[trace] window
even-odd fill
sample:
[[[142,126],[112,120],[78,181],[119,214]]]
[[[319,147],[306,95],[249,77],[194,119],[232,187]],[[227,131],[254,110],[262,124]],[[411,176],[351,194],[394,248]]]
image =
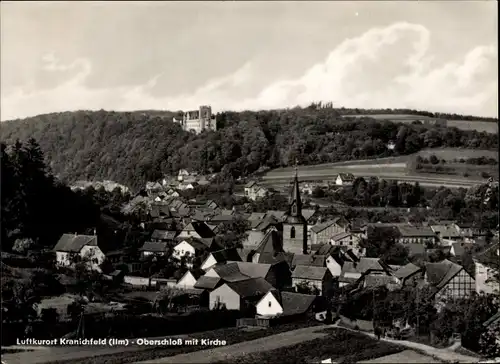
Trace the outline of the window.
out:
[[[271,307],[271,303],[272,304],[270,300],[268,303],[268,307]]]
[[[290,238],[293,239],[294,239],[296,235],[295,231],[295,227],[292,226],[290,230]]]

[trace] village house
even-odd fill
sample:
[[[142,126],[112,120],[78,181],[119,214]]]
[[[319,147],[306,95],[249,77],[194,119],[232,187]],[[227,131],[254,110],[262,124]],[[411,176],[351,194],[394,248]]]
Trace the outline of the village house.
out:
[[[217,251],[211,252],[208,256],[202,263],[200,267],[203,271],[207,272],[211,268],[218,264],[226,263],[229,261],[241,261],[240,256],[236,248],[231,248],[227,249],[222,249]]]
[[[261,242],[256,248],[251,250],[247,256],[245,261],[249,261],[253,263],[269,264],[273,264],[284,261],[290,266],[293,258],[293,254],[284,252],[283,247],[283,243],[281,238],[281,234],[276,230],[270,230],[265,236]]]
[[[252,181],[248,183],[247,183],[244,188],[245,197],[253,201],[257,200],[257,199],[266,197],[266,195],[270,192],[267,188],[259,186],[256,181]]]
[[[297,265],[292,273],[292,285],[295,289],[297,291],[303,286],[309,287],[311,289],[315,289],[318,295],[323,295],[327,293],[333,286],[333,278],[330,272],[326,267],[321,267],[309,266]]]
[[[159,193],[163,191],[163,187],[160,183],[156,182],[147,182],[146,185],[146,192],[148,196],[154,196]]]
[[[407,225],[408,226],[398,226],[399,236],[396,241],[403,244],[411,243],[430,244],[435,242],[437,238],[435,232],[429,227],[419,227]]]
[[[446,240],[457,241],[461,241],[465,238],[464,237],[460,232],[455,225],[452,224],[448,225],[432,225],[430,226],[433,231],[436,235],[438,240],[441,241]]]
[[[470,243],[460,242],[456,242],[451,244],[450,249],[450,253],[451,255],[457,257],[459,260],[463,255],[464,253],[468,252],[472,252],[474,248],[474,244]]]
[[[186,181],[184,182],[179,183],[178,188],[179,190],[183,191],[187,190],[191,190],[199,186],[197,182],[188,182]]]
[[[272,215],[266,215],[263,219],[250,221],[250,229],[246,231],[247,235],[245,240],[243,242],[243,248],[254,249],[264,240],[266,235],[272,230],[276,230],[279,223],[277,219]]]
[[[200,255],[206,251],[218,251],[221,247],[216,243],[214,238],[186,238],[188,239],[183,239],[173,248],[172,257],[176,259],[180,259],[183,257],[190,257],[192,258]],[[189,269],[192,265],[192,262],[185,262]]]
[[[139,250],[141,253],[141,258],[145,258],[149,256],[165,256],[168,252],[168,246],[167,242],[145,242],[141,248]]]
[[[395,271],[393,274],[399,281],[400,286],[415,286],[424,279],[424,269],[412,263],[408,263]]]
[[[455,298],[455,299],[467,297],[476,291],[475,279],[461,266],[446,259],[436,263],[425,263],[425,282],[431,286],[434,290],[434,296],[437,302],[449,298]]]
[[[456,229],[457,228],[461,235],[468,238],[474,238],[478,237],[487,236],[490,234],[490,230],[481,228],[475,226],[473,222],[458,222],[454,223],[454,225]]]
[[[209,305],[210,309],[219,309],[223,307],[229,310],[239,310],[243,311],[248,310],[254,311],[255,305],[267,292],[274,287],[262,278],[251,278],[249,279],[233,282],[227,282],[210,292],[209,301]]]
[[[190,176],[190,173],[185,169],[180,169],[178,173],[177,181],[182,182],[186,177]]]
[[[292,317],[301,316],[314,313],[315,303],[317,302],[318,296],[285,291],[271,290],[265,294],[256,305],[256,317],[266,318],[277,317]]]
[[[193,272],[188,270],[177,282],[175,286],[176,288],[185,289],[193,289],[196,283],[199,276]]]
[[[410,244],[405,244],[405,248],[409,249],[408,250],[408,256],[411,257],[418,256],[422,256],[422,257],[426,254],[426,250],[424,245],[417,243],[408,243]]]
[[[349,246],[349,248],[356,250],[360,250],[360,245],[359,247],[360,240],[361,239],[357,236],[348,232],[340,232],[331,236],[329,243],[333,246]]]
[[[188,238],[196,238],[198,239],[215,237],[215,235],[211,229],[207,226],[206,222],[194,221],[184,227],[182,231],[179,234],[177,238],[179,239]]]
[[[105,259],[105,255],[98,246],[97,237],[96,235],[80,235],[76,234],[63,234],[57,243],[53,250],[56,252],[56,266],[72,267],[77,260],[85,259],[89,268],[93,270],[100,271],[100,266]]]
[[[344,250],[344,247],[332,246],[328,244],[324,244],[315,254],[314,256],[325,257],[325,265],[328,269],[334,278],[338,278],[342,272],[342,268],[345,262],[355,262],[360,261],[358,257],[352,253],[352,250]],[[306,263],[301,265],[307,265]]]
[[[170,242],[174,240],[177,234],[177,232],[176,231],[172,231],[155,229],[153,232],[150,240],[153,242]]]
[[[335,184],[339,186],[351,185],[354,182],[355,178],[353,174],[349,173],[339,173],[336,178],[335,180]]]
[[[350,262],[346,262],[343,264],[341,273],[339,277],[339,286],[342,287],[356,282],[364,275],[371,273],[375,273],[381,275],[390,275],[394,270],[386,264],[381,260],[377,258],[368,258],[364,257],[358,260],[360,261]]]
[[[313,226],[312,226],[310,230],[310,235],[311,245],[321,244],[328,243],[331,237],[336,234],[342,232],[347,232],[349,224],[345,218],[341,217],[337,217],[333,219]]]

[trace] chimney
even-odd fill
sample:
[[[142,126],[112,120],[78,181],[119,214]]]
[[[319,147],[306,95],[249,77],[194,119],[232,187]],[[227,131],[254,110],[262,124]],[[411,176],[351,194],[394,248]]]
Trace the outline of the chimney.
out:
[[[93,234],[95,237],[96,235],[96,230],[94,227]]]

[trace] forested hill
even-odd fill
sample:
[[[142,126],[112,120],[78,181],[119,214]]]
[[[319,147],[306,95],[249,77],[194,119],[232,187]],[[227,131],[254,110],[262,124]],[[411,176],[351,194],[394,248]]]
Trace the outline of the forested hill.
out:
[[[21,120],[2,122],[2,141],[12,144],[16,139],[23,141],[32,136],[38,141],[54,174],[66,182],[78,180],[112,180],[134,188],[142,187],[146,181],[158,179],[165,173],[174,173],[181,167],[203,172],[223,170],[225,176],[237,177],[251,173],[263,166],[275,167],[289,165],[297,159],[300,164],[312,164],[388,156],[392,153],[409,154],[424,148],[457,147],[480,149],[498,149],[497,135],[482,132],[461,130],[454,128],[441,128],[417,123],[403,124],[365,118],[344,120],[340,115],[353,114],[368,114],[373,111],[326,108],[313,105],[311,107],[264,111],[227,112],[218,114],[218,131],[195,135],[184,131],[171,121],[175,112],[152,111],[122,112],[95,111],[82,111],[48,114]],[[388,151],[387,144],[390,140],[396,142],[395,152]],[[402,110],[392,110],[397,113]]]

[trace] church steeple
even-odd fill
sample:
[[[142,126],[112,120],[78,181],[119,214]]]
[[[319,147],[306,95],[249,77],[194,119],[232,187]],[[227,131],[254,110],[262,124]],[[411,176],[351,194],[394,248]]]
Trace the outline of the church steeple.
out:
[[[293,183],[293,187],[291,193],[289,202],[290,208],[290,216],[297,217],[302,216],[302,203],[300,197],[300,193],[298,177],[298,162],[296,159],[295,166],[295,174]]]

